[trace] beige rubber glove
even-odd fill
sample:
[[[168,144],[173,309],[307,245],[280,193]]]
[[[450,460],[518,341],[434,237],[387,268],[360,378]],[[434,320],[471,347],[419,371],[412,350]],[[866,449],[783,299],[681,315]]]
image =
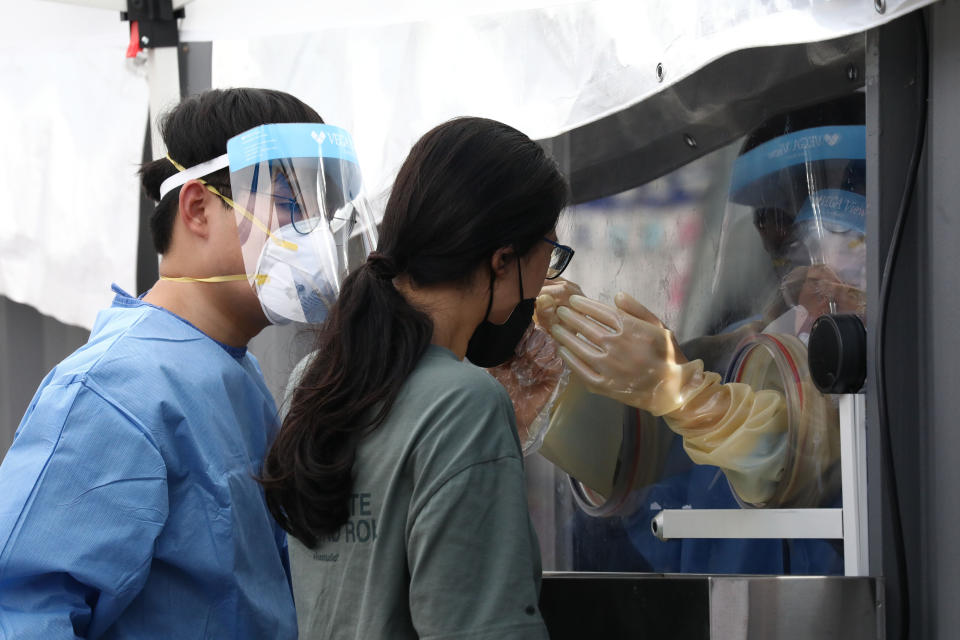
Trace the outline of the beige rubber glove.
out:
[[[670,331],[652,313],[626,293],[616,295],[615,308],[577,295],[570,295],[567,307],[558,305],[553,312],[557,320],[551,332],[560,345],[560,355],[590,391],[664,417],[671,429],[683,437],[685,450],[694,462],[722,467],[742,500],[761,505],[773,494],[782,475],[786,449],[786,411],[783,396],[775,391],[754,392],[747,384],[721,384],[721,377],[713,372],[704,372],[701,360],[687,362]]]
[[[541,431],[548,424],[550,408],[565,384],[567,377],[563,361],[558,356],[556,343],[544,330],[531,323],[517,347],[513,358],[501,365],[487,369],[507,390],[514,407],[521,448],[526,451],[537,442]]]
[[[721,384],[718,374],[707,374],[715,377],[710,385],[678,411],[664,416],[667,426],[683,437],[684,449],[693,462],[702,465],[713,465],[723,469],[734,490],[743,501],[759,506],[765,505],[776,492],[782,478],[787,454],[787,413],[783,395],[771,390],[754,391],[749,385],[740,383]]]
[[[546,280],[536,300],[536,305],[534,321],[549,333],[557,321],[556,312],[559,306],[569,306],[569,298],[573,295],[583,296],[583,292],[578,284],[558,278],[553,280]]]
[[[552,313],[556,320],[551,329],[551,334],[560,345],[560,354],[574,373],[580,376],[589,390],[660,416],[677,410],[710,383],[711,377],[704,375],[702,361],[687,362],[670,331],[664,327],[655,316],[627,294],[621,293],[615,297],[616,308],[575,294],[568,297],[569,306],[557,305]]]

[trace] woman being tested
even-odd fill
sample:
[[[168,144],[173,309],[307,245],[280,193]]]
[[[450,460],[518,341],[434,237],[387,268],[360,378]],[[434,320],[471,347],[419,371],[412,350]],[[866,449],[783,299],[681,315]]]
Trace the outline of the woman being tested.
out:
[[[417,142],[401,168],[386,207],[377,251],[342,284],[340,295],[318,335],[316,355],[303,371],[281,431],[266,460],[263,481],[273,515],[301,542],[291,541],[294,587],[301,638],[543,638],[547,633],[537,607],[540,575],[539,550],[527,510],[522,459],[511,400],[499,382],[476,365],[490,367],[508,360],[531,320],[535,298],[546,276],[557,276],[570,252],[555,244],[554,228],[567,196],[565,181],[541,148],[518,130],[491,120],[464,117],[436,127]]]

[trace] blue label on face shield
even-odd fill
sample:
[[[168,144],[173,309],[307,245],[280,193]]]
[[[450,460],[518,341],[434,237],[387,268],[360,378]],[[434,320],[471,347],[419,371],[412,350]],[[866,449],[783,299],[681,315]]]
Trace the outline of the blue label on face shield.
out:
[[[265,161],[284,158],[329,158],[357,164],[357,159],[352,139],[346,130],[330,125],[306,123],[286,123],[262,125],[231,138],[226,145],[231,172]]]
[[[865,125],[851,125],[849,126],[829,126],[806,129],[778,137],[762,144],[745,153],[736,160],[731,180],[730,193],[735,194],[763,178],[792,166],[828,160],[865,160]]]

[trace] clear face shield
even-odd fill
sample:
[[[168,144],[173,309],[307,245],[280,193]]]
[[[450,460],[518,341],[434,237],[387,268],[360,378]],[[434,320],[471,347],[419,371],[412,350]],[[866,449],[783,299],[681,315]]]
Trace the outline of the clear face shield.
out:
[[[211,281],[246,278],[255,289],[265,315],[273,323],[322,323],[339,292],[341,283],[352,268],[361,263],[377,244],[376,222],[363,191],[362,177],[350,135],[344,130],[330,125],[300,123],[262,125],[229,139],[225,155],[177,174],[162,185],[161,194],[186,182],[229,166],[232,199],[207,186],[234,210],[245,273],[202,280]]]
[[[777,294],[764,310],[764,321],[774,326],[767,332],[788,333],[804,340],[812,324],[819,316],[830,313],[853,313],[863,318],[865,314],[866,264],[865,224],[865,128],[861,125],[848,126],[829,126],[800,130],[763,143],[740,156],[734,165],[727,218],[753,213],[753,224],[778,284]]]
[[[329,125],[299,124],[262,125],[227,142],[231,186],[246,274],[250,274],[267,317],[274,323],[291,321],[321,323],[339,292],[340,285],[352,266],[362,261],[376,247],[377,235],[375,222],[362,189],[362,177],[350,136],[346,131]]]

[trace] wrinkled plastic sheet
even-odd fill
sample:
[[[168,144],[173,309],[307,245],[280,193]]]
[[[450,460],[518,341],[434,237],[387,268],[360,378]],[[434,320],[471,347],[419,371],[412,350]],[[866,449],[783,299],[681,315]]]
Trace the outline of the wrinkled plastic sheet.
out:
[[[704,0],[557,2],[538,8],[535,2],[451,3],[423,0],[385,9],[373,0],[350,5],[350,11],[321,6],[306,9],[298,2],[280,0],[269,14],[254,11],[252,0],[231,1],[229,11],[213,11],[224,1],[200,0],[188,7],[183,29],[184,39],[213,39],[213,79],[215,86],[267,86],[290,91],[314,106],[328,121],[352,132],[364,171],[373,188],[385,189],[413,142],[432,126],[457,115],[479,115],[506,121],[536,139],[547,138],[594,121],[645,100],[727,54],[747,48],[827,40],[867,30],[930,3],[926,0],[887,1],[883,15],[863,0],[756,0],[720,3]],[[257,35],[238,21],[255,13],[258,19]],[[251,13],[237,9],[249,4]]]
[[[187,5],[180,32],[182,41],[213,41],[214,86],[261,86],[288,90],[316,107],[327,121],[352,131],[370,194],[384,191],[412,143],[427,129],[453,116],[468,114],[498,118],[539,139],[554,136],[643,101],[730,52],[753,47],[824,40],[867,30],[928,4],[933,0],[888,0],[883,15],[863,0],[744,0],[736,3],[689,0],[566,2],[562,0],[414,1],[400,4],[369,0],[341,5],[293,0],[275,0],[267,10],[260,0],[197,0]],[[0,30],[0,77],[7,88],[0,97],[0,113],[8,124],[0,192],[5,200],[0,228],[0,293],[69,324],[91,327],[97,310],[109,303],[109,282],[134,290],[138,205],[136,167],[140,160],[148,95],[143,72],[123,59],[129,33],[114,11],[43,2],[26,2],[7,12]]]
[[[124,57],[128,39],[127,27],[114,12],[43,2],[18,3],[0,22],[0,118],[5,124],[0,191],[0,294],[66,323],[90,329],[98,310],[110,305],[112,281],[127,290],[134,291],[138,225],[139,187],[136,172],[142,153],[148,101],[147,83],[139,69],[129,65]]]

